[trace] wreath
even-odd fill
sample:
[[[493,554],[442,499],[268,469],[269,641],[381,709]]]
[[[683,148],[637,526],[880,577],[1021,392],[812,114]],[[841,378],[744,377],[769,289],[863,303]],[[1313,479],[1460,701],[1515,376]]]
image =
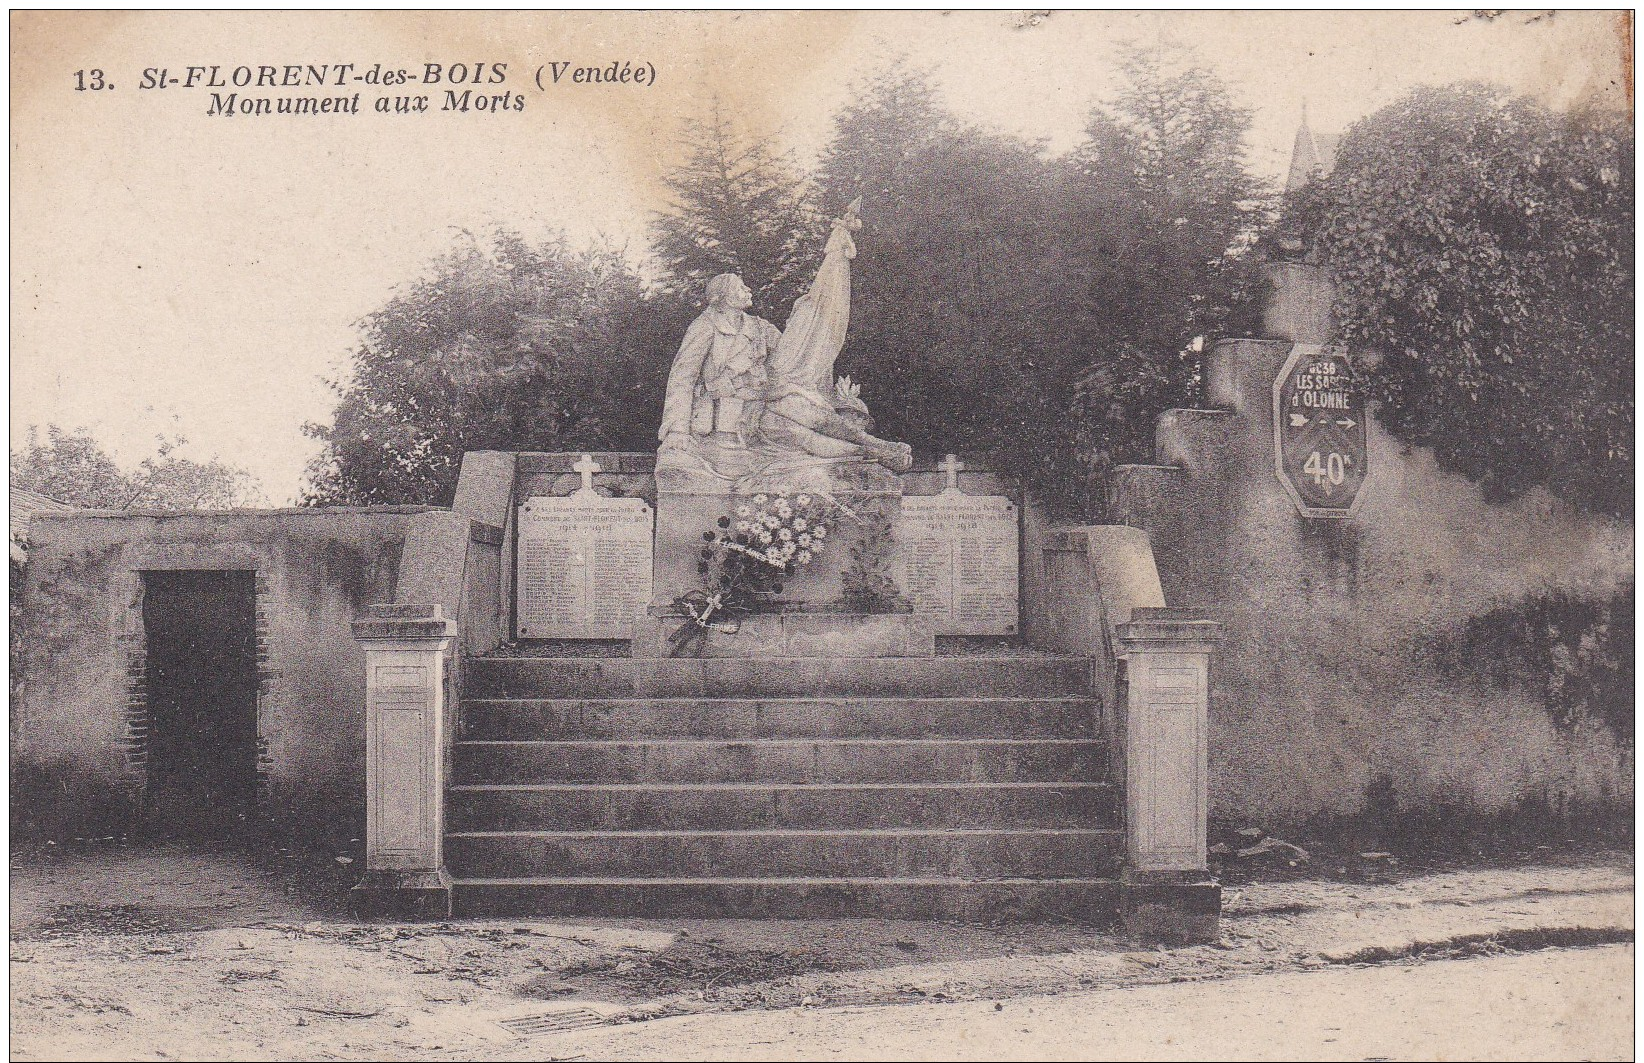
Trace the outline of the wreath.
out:
[[[799,568],[810,563],[826,549],[833,504],[820,494],[779,490],[756,493],[716,520],[716,528],[702,532],[704,543],[697,571],[704,577],[704,587],[674,599],[673,609],[687,618],[670,636],[673,656],[680,656],[706,638],[710,630],[732,635],[740,630],[741,619],[760,603],[783,593],[782,579],[793,576]]]

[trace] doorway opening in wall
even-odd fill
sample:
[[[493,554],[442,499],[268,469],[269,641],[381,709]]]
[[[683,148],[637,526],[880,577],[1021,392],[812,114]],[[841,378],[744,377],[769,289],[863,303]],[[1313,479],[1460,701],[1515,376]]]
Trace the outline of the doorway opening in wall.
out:
[[[255,573],[248,571],[144,571],[143,618],[145,632],[148,721],[146,741],[147,801],[152,826],[177,837],[216,837],[244,825],[255,792],[257,757],[257,694]]]

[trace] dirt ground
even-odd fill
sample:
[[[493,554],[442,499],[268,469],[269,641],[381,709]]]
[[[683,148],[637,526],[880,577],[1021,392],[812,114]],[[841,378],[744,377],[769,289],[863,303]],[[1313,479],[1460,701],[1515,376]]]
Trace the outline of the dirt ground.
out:
[[[1569,866],[1529,865],[1405,875],[1381,865],[1381,883],[1303,878],[1287,867],[1279,880],[1229,887],[1223,940],[1213,946],[1144,950],[1110,933],[1075,925],[969,925],[876,920],[469,920],[433,924],[357,923],[338,907],[339,894],[300,874],[230,854],[104,843],[57,849],[15,861],[12,878],[12,1048],[15,1059],[538,1059],[580,1027],[604,1029],[663,1018],[791,1009],[838,1012],[897,1004],[1034,1002],[1073,993],[1297,972],[1353,970],[1604,945],[1632,941],[1632,867],[1627,853],[1591,854]]]
[[[805,1009],[685,1017],[564,1033],[551,1041],[552,1058],[618,1060],[1107,1060],[1128,1062],[1144,1060],[1631,1060],[1633,948],[1626,944],[1387,966],[1356,965],[1190,984],[1164,984],[1011,999],[1007,1002],[933,1003],[896,1007]]]

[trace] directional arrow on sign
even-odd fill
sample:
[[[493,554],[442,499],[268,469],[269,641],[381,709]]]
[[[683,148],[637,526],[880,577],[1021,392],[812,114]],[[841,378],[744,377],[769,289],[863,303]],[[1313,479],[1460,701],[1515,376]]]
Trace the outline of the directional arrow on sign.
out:
[[[1295,343],[1273,383],[1275,470],[1283,487],[1304,517],[1350,517],[1360,500],[1368,469],[1367,421],[1362,384],[1343,348]]]

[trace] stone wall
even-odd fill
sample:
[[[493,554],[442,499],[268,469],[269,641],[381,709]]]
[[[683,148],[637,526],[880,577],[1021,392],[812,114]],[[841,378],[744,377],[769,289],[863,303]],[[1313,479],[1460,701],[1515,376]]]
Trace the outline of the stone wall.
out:
[[[393,601],[407,530],[418,519],[452,515],[426,512],[422,506],[178,513],[80,512],[35,516],[24,588],[23,691],[13,710],[13,771],[24,792],[14,791],[14,809],[28,803],[37,828],[48,833],[84,821],[107,821],[135,812],[145,785],[146,687],[142,571],[194,569],[254,571],[257,601],[259,792],[266,810],[278,816],[319,818],[346,831],[363,799],[364,655],[351,637],[350,624],[370,604]]]
[[[1369,439],[1371,470],[1357,515],[1346,520],[1300,518],[1274,474],[1271,387],[1292,345],[1284,340],[1227,340],[1215,345],[1206,359],[1211,410],[1171,410],[1158,421],[1156,465],[1120,467],[1112,478],[1108,519],[1149,531],[1167,602],[1209,609],[1227,624],[1212,680],[1211,791],[1214,816],[1271,822],[1387,809],[1500,813],[1534,802],[1560,811],[1617,810],[1632,804],[1632,745],[1595,717],[1562,719],[1539,689],[1486,679],[1487,663],[1457,658],[1470,621],[1494,610],[1517,607],[1553,592],[1578,600],[1606,600],[1633,581],[1632,526],[1584,516],[1541,492],[1501,505],[1486,502],[1476,484],[1439,469],[1430,451],[1400,445],[1371,420]]]

